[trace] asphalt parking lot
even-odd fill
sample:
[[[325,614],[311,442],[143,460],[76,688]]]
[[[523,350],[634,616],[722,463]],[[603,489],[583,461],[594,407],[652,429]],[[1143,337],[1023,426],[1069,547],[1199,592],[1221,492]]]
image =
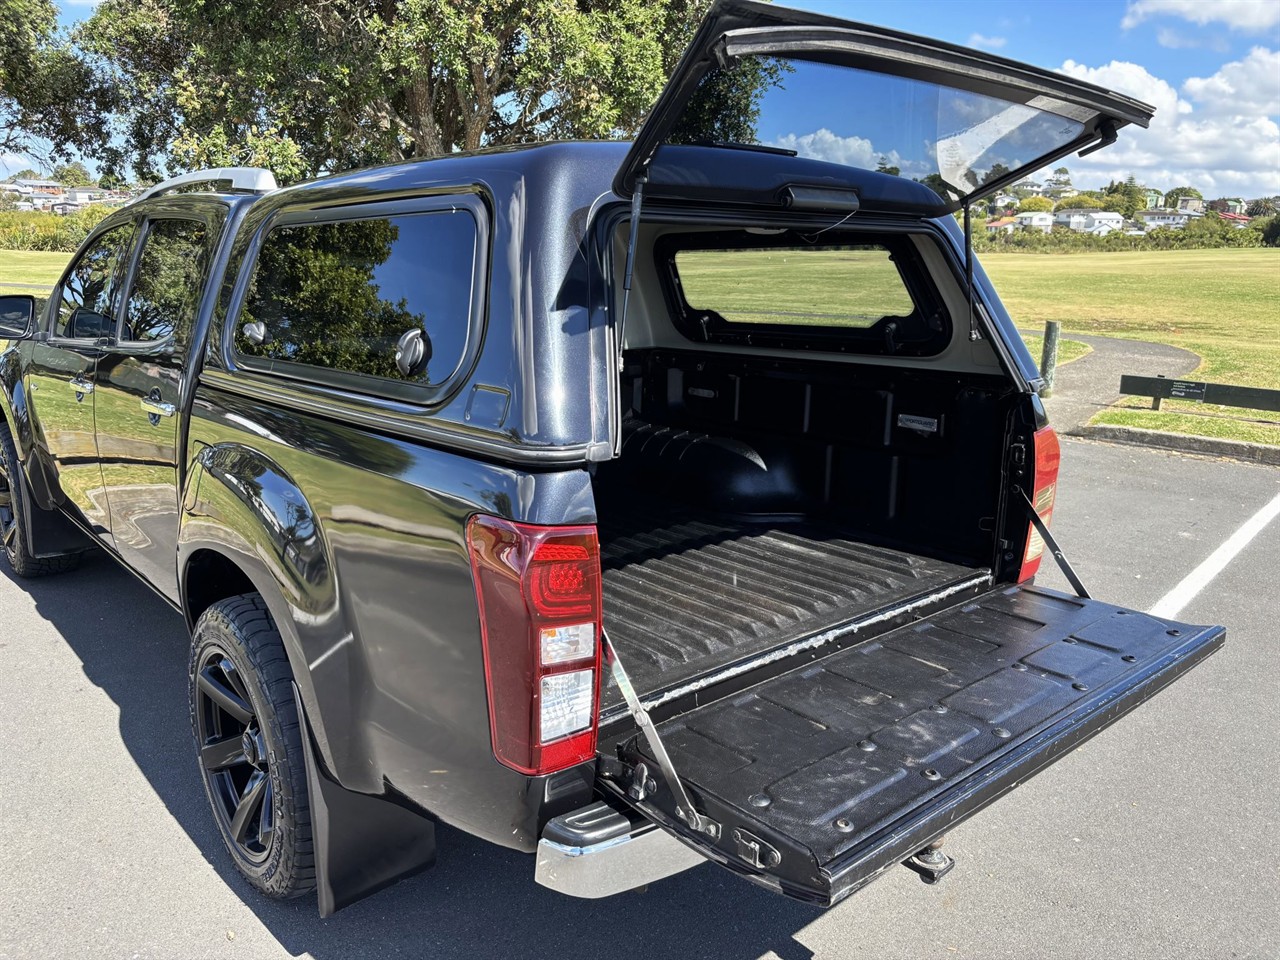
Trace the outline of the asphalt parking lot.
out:
[[[757,889],[709,865],[610,901],[573,901],[534,885],[532,860],[442,828],[438,867],[322,922],[311,900],[281,904],[260,899],[233,871],[209,820],[186,725],[186,631],[179,617],[103,556],[76,573],[23,586],[0,578],[0,958],[354,958],[359,957],[750,958],[1273,957],[1280,899],[1280,736],[1280,518],[1262,529],[1184,608],[1180,619],[1228,624],[1228,647],[1167,691],[953,833],[948,845],[959,865],[939,886],[927,886],[901,868],[829,912],[818,911]],[[1280,493],[1280,470],[1067,439],[1054,529],[1087,585],[1100,598],[1147,611]],[[1063,587],[1054,570],[1039,582]]]

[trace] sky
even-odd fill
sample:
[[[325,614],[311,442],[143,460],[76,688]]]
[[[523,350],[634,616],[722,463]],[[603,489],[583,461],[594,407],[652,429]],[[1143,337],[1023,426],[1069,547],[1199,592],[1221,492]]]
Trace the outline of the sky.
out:
[[[1132,174],[1139,182],[1165,190],[1181,185],[1196,186],[1207,197],[1229,196],[1258,197],[1280,193],[1280,0],[784,0],[784,4],[937,38],[1061,72],[1134,97],[1157,107],[1150,130],[1126,126],[1115,145],[1085,158],[1066,159],[1077,188],[1095,188]],[[824,127],[849,148],[869,149],[852,138],[868,141],[875,154],[911,150],[887,139],[889,132],[870,109],[864,121],[857,106],[877,101],[851,99],[846,113]],[[91,13],[93,2],[61,3],[61,23],[69,25]],[[802,129],[773,131],[775,140],[817,134],[823,127],[812,124]],[[15,171],[25,158],[0,157],[0,166]]]

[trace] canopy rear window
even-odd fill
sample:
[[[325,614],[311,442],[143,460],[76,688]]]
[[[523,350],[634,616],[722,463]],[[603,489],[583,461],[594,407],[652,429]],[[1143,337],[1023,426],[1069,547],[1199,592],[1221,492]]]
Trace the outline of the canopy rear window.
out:
[[[1079,140],[1092,113],[1045,96],[1024,104],[932,82],[826,63],[750,56],[706,73],[667,142],[682,144],[744,144],[775,148],[807,158],[895,174],[923,183],[953,201]],[[850,109],[861,103],[868,109]]]
[[[940,352],[950,336],[950,326],[936,293],[918,263],[911,243],[903,237],[825,236],[821,244],[791,231],[771,237],[738,230],[667,237],[658,241],[657,258],[663,270],[668,302],[680,331],[693,341],[921,356]]]

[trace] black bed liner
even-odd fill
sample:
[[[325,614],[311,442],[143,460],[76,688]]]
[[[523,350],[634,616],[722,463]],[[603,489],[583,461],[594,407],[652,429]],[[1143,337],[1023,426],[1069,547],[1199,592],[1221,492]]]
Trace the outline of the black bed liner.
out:
[[[602,548],[604,624],[635,686],[642,695],[671,688],[722,667],[852,619],[943,590],[987,571],[858,542],[852,532],[796,522],[737,522],[635,507],[628,511],[602,510],[599,531]],[[602,705],[607,708],[621,702],[616,686],[605,689]]]
[[[706,856],[730,867],[802,899],[831,904],[907,857],[1111,723],[1222,645],[1222,627],[1196,627],[1037,588],[1005,587],[806,665],[659,724],[662,740],[698,809],[724,828],[713,845],[695,840]],[[661,787],[641,808],[646,815],[681,833],[667,788]],[[779,851],[767,870],[743,861],[743,835]],[[634,740],[623,753],[654,765],[644,746]]]

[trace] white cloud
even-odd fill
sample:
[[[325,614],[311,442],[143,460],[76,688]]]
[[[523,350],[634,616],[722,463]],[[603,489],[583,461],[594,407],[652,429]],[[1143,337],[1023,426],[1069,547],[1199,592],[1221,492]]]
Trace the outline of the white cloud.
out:
[[[1272,52],[1258,48],[1242,61],[1230,62],[1211,77],[1190,79],[1184,87],[1186,100],[1169,84],[1135,63],[1116,61],[1095,68],[1067,60],[1060,72],[1121,92],[1156,106],[1156,114],[1148,131],[1131,126],[1122,130],[1116,144],[1087,157],[1070,159],[1077,185],[1096,186],[1133,174],[1143,183],[1166,190],[1181,184],[1194,185],[1208,196],[1231,195],[1260,196],[1280,192],[1280,127],[1268,113],[1276,113],[1275,92],[1253,89],[1236,92],[1238,84],[1247,83],[1270,67]]]
[[[1209,78],[1190,78],[1184,82],[1182,89],[1187,96],[1213,110],[1238,115],[1280,115],[1280,51],[1272,51],[1262,47],[1254,47],[1244,59],[1227,63]]]
[[[1280,4],[1273,0],[1132,0],[1127,7],[1121,25],[1125,30],[1134,27],[1154,16],[1174,16],[1202,26],[1212,22],[1220,22],[1233,29],[1250,32],[1262,31],[1280,24]]]
[[[788,134],[779,138],[773,145],[786,149],[795,150],[800,156],[820,160],[868,169],[875,169],[880,155],[874,150],[870,141],[856,136],[840,137],[825,127],[815,132],[802,135]]]
[[[1006,37],[992,36],[986,36],[976,32],[971,34],[968,40],[968,46],[997,50],[1002,48],[1006,45],[1007,41]]]
[[[1218,36],[1203,38],[1185,36],[1172,28],[1162,27],[1157,30],[1157,41],[1161,46],[1171,49],[1194,49],[1203,48],[1222,53],[1228,52],[1229,45],[1224,38]]]

